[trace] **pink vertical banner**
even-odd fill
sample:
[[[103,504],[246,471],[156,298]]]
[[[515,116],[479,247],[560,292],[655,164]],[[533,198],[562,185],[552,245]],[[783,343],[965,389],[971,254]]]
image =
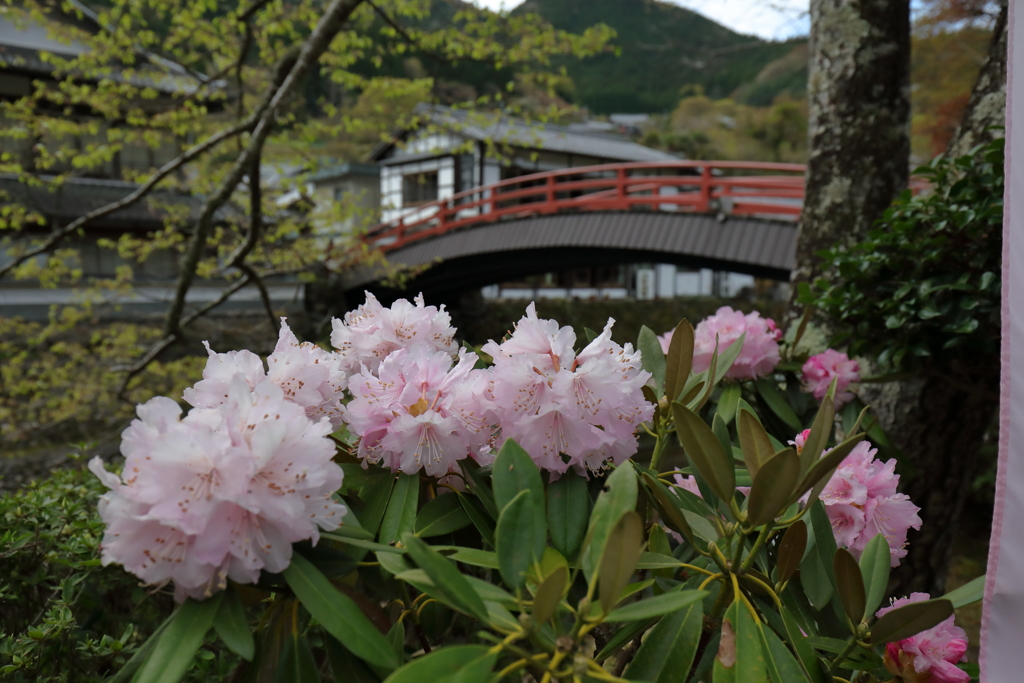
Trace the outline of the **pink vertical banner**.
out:
[[[982,622],[980,661],[982,683],[1010,683],[1024,680],[1021,658],[1024,641],[1024,489],[1024,11],[1020,11],[1017,0],[1010,0],[1008,24],[1008,62],[1004,229],[1003,258],[1001,383],[998,473]],[[1015,111],[1019,120],[1012,120]]]

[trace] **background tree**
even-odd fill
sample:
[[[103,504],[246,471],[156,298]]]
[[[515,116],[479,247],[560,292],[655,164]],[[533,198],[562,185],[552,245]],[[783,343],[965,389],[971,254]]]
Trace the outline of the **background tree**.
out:
[[[27,96],[1,103],[2,171],[15,180],[0,217],[0,279],[46,287],[79,288],[75,305],[55,307],[43,323],[0,317],[0,343],[4,390],[0,396],[0,438],[9,446],[63,444],[117,430],[136,403],[156,393],[176,394],[195,370],[199,345],[187,330],[245,286],[259,290],[271,325],[277,325],[266,284],[281,276],[308,278],[321,269],[331,227],[354,217],[354,205],[344,202],[313,218],[275,201],[292,186],[267,186],[264,175],[282,164],[313,173],[324,160],[324,150],[352,159],[400,125],[413,123],[412,104],[431,96],[431,79],[385,75],[385,59],[412,51],[443,64],[471,64],[500,84],[475,102],[481,107],[505,106],[504,74],[509,68],[530,75],[533,83],[543,83],[553,59],[601,52],[611,34],[601,26],[578,35],[556,30],[534,15],[503,16],[452,2],[449,21],[430,26],[428,0],[302,0],[295,2],[196,3],[185,0],[117,0],[96,5],[96,12],[76,3],[11,2],[5,16],[48,26],[52,37],[87,48],[80,54],[43,54],[52,76],[35,80]],[[114,299],[131,296],[137,275],[152,258],[171,253],[177,278],[166,314],[152,324],[111,324],[97,316]],[[122,196],[61,224],[18,201],[24,192],[40,192],[45,205],[74,178],[94,176],[113,167],[114,175],[137,184]],[[109,217],[137,206],[164,217],[162,230],[112,235],[102,227]],[[82,268],[81,245],[97,246],[120,264],[111,277],[90,277]],[[119,163],[128,152],[144,155],[175,147],[167,161],[132,170]],[[331,250],[334,268],[372,256],[343,242]],[[188,302],[195,285],[220,288],[221,295],[199,306]]]
[[[817,222],[814,208],[802,218],[797,275],[802,302],[820,305],[840,329],[852,333],[860,351],[879,356],[882,367],[912,372],[911,379],[866,389],[864,394],[913,475],[905,480],[904,490],[922,506],[923,531],[911,536],[910,553],[894,575],[894,590],[902,594],[914,591],[942,592],[952,552],[952,543],[979,461],[979,453],[998,406],[998,263],[1000,255],[1002,179],[1000,132],[991,128],[1002,124],[1005,104],[1006,9],[1004,5],[996,18],[991,47],[968,102],[961,125],[949,145],[948,156],[925,173],[935,186],[930,194],[915,200],[906,195],[892,210],[863,202],[865,195],[844,195],[849,209],[861,215],[846,234],[831,232],[832,222]],[[811,137],[812,159],[847,140],[846,154],[856,155],[855,143],[834,127],[830,144]],[[806,276],[826,272],[829,277],[817,284],[818,296],[811,295]],[[822,184],[818,165],[809,168],[808,187]],[[905,161],[905,149],[893,147],[890,160]],[[901,95],[892,100],[893,111],[900,111],[905,102]],[[830,250],[823,264],[814,255],[820,248]],[[883,218],[874,232],[868,230],[878,218]],[[989,145],[983,156],[975,146]],[[889,180],[877,178],[878,190]],[[971,7],[990,7],[992,3],[977,3]],[[984,343],[963,343],[968,337]],[[812,122],[817,101],[812,97]]]
[[[864,236],[874,222],[907,185],[909,148],[908,120],[910,103],[909,83],[910,32],[909,0],[813,0],[810,5],[811,23],[808,93],[809,107],[809,150],[805,200],[800,222],[795,269],[791,278],[794,283],[809,282],[822,275],[821,264],[815,253],[839,243],[849,244]]]

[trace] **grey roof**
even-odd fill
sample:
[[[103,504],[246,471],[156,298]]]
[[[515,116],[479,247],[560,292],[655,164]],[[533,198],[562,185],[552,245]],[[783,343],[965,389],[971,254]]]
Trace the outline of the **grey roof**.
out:
[[[67,223],[89,212],[124,198],[137,188],[137,184],[125,181],[73,178],[58,186],[52,184],[52,177],[42,177],[43,184],[31,185],[19,181],[18,177],[10,174],[0,174],[0,192],[4,198],[2,203],[13,202],[36,211],[58,225]],[[190,218],[197,217],[203,203],[202,198],[169,190],[154,190],[151,194],[134,204],[100,219],[97,223],[106,227],[122,230],[152,230],[162,227],[166,213],[165,206],[188,206]],[[223,208],[218,214],[218,218],[224,218],[227,214]]]
[[[376,164],[352,162],[347,162],[340,164],[326,166],[308,175],[306,179],[314,183],[327,181],[354,175],[372,176],[376,177],[380,175],[380,167]],[[291,175],[301,175],[301,172],[295,172]]]
[[[589,156],[611,161],[677,161],[680,157],[646,147],[617,135],[568,127],[560,125],[535,123],[503,115],[454,109],[438,105],[420,105],[417,109],[418,114],[428,117],[433,124],[469,139],[476,140],[490,140],[497,143],[523,148]],[[378,147],[370,157],[379,162],[396,143],[390,143]]]
[[[89,47],[77,41],[62,42],[52,37],[46,26],[23,12],[15,13],[14,8],[8,8],[6,15],[0,15],[0,70],[12,70],[47,76],[55,70],[54,65],[42,59],[39,53],[48,51],[65,59],[72,59],[85,53]],[[106,77],[140,86],[148,86],[167,93],[192,93],[204,82],[215,88],[223,88],[223,81],[211,82],[203,75],[191,72],[181,65],[142,49],[135,49],[139,62],[122,71],[116,69]],[[68,0],[72,11],[55,10],[49,17],[50,21],[73,25],[92,34],[104,30],[97,14],[77,0]]]
[[[410,267],[432,265],[422,277],[447,278],[471,287],[538,271],[527,254],[551,250],[567,250],[563,266],[572,267],[573,255],[589,249],[606,250],[620,254],[619,262],[629,262],[630,258],[717,268],[769,277],[786,277],[794,265],[797,227],[795,222],[738,217],[720,220],[714,215],[694,213],[635,211],[631,212],[599,212],[535,216],[478,225],[415,242],[387,253],[388,264]],[[383,276],[380,271],[365,266],[346,275],[346,290],[368,285]]]

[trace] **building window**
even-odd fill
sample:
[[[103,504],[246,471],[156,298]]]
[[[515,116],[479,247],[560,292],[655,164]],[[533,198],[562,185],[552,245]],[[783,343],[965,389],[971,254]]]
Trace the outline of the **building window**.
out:
[[[335,202],[339,202],[343,199],[344,193],[344,189],[338,185],[333,188],[333,199]]]
[[[438,175],[436,171],[403,175],[403,207],[415,207],[436,200],[438,196]]]

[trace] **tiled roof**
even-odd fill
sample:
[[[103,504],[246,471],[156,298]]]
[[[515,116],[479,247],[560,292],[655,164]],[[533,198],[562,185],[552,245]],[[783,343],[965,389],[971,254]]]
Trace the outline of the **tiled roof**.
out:
[[[435,125],[472,140],[487,140],[522,148],[588,156],[610,161],[662,161],[679,160],[677,156],[649,148],[617,135],[569,128],[561,125],[534,123],[507,116],[453,109],[438,105],[422,105],[416,110],[419,114],[428,116]],[[377,162],[393,147],[392,143],[378,147],[371,157]]]
[[[124,198],[139,186],[135,183],[120,181],[76,178],[67,180],[62,186],[55,186],[43,178],[43,184],[31,185],[20,182],[17,177],[9,174],[0,174],[0,203],[13,202],[38,212],[56,224],[65,224],[89,212]],[[197,217],[202,205],[202,198],[167,190],[155,190],[152,194],[132,205],[102,218],[97,223],[104,226],[124,230],[152,230],[161,227],[167,214],[165,206],[188,206],[190,219]],[[227,214],[222,208],[219,217]]]

